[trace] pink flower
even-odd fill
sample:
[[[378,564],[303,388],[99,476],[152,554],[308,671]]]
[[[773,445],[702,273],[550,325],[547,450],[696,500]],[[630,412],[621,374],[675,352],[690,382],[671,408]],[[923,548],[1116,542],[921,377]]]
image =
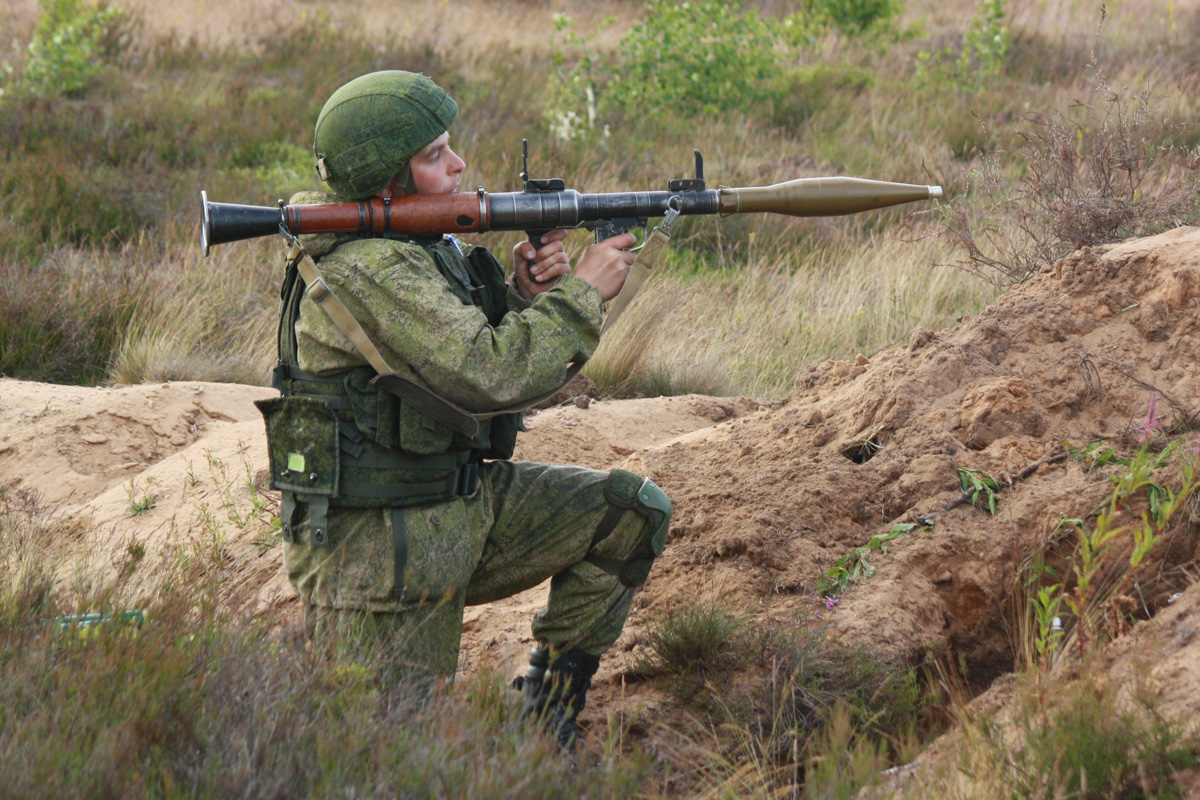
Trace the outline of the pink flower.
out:
[[[1145,418],[1137,428],[1141,433],[1138,439],[1138,444],[1145,444],[1150,438],[1155,430],[1162,427],[1161,423],[1156,414],[1156,407],[1157,393],[1153,393],[1151,397],[1147,414]]]

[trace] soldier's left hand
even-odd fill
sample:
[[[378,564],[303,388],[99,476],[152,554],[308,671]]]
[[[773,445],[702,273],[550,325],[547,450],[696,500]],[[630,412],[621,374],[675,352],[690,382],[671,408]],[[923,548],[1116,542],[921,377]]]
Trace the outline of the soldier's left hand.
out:
[[[536,249],[529,241],[518,242],[513,248],[514,275],[518,292],[527,299],[531,299],[537,295],[552,288],[560,277],[570,273],[571,269],[563,241],[567,234],[565,229],[557,229],[543,235],[541,246]]]

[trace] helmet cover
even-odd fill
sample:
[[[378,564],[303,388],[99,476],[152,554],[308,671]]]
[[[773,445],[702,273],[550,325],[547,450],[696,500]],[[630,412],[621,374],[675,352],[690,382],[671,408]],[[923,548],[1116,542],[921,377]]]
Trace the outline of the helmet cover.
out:
[[[352,80],[334,92],[321,111],[315,127],[314,146],[318,171],[337,194],[349,199],[361,199],[381,192],[411,158],[450,127],[457,115],[458,104],[427,76],[405,71],[393,70],[371,73]]]

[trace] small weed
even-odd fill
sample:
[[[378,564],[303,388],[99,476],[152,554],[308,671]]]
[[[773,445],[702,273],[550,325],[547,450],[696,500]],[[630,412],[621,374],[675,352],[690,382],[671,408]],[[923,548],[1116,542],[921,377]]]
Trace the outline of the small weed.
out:
[[[646,652],[634,666],[635,671],[646,676],[665,676],[676,691],[685,696],[690,695],[716,675],[744,666],[748,658],[750,627],[747,617],[735,613],[722,601],[694,602],[668,611],[652,624],[643,641]]]
[[[1114,488],[1087,519],[1062,519],[1057,530],[1072,531],[1077,545],[1070,563],[1070,581],[1036,561],[1025,584],[1033,619],[1031,634],[1037,662],[1044,668],[1058,662],[1050,656],[1062,647],[1070,647],[1079,660],[1126,629],[1131,615],[1137,615],[1138,606],[1129,593],[1143,594],[1144,581],[1154,578],[1138,577],[1150,554],[1170,530],[1191,517],[1194,499],[1200,489],[1196,459],[1178,442],[1169,443],[1161,452],[1152,452],[1145,444],[1128,458],[1096,443],[1068,451],[1087,467],[1120,467],[1108,477]],[[1175,486],[1159,483],[1158,472],[1168,466],[1175,468]],[[1065,606],[1071,617],[1060,617],[1059,612]],[[1063,627],[1055,631],[1054,619],[1061,619]]]
[[[261,531],[254,539],[252,543],[257,549],[260,555],[264,554],[278,546],[280,542],[281,522],[277,516],[271,522],[269,527]]]
[[[838,559],[831,568],[824,573],[817,586],[817,593],[824,597],[830,597],[845,590],[853,579],[870,577],[874,571],[874,566],[869,563],[868,556],[875,551],[887,555],[887,543],[899,538],[918,527],[916,523],[897,523],[885,534],[873,536],[865,545],[857,547],[848,554]]]
[[[157,483],[157,479],[152,476],[146,478],[144,487],[140,488],[138,478],[132,478],[126,486],[126,492],[129,502],[129,516],[137,516],[150,510],[157,504],[158,498],[151,490]]]
[[[1096,469],[1111,464],[1130,466],[1132,462],[1128,459],[1122,459],[1117,451],[1097,441],[1080,448],[1076,448],[1066,442],[1062,443],[1072,458],[1089,469]]]
[[[961,490],[970,495],[970,501],[973,507],[977,507],[981,494],[983,498],[983,507],[991,515],[995,516],[997,503],[996,494],[1002,489],[995,479],[988,473],[982,470],[963,468],[957,468]]]

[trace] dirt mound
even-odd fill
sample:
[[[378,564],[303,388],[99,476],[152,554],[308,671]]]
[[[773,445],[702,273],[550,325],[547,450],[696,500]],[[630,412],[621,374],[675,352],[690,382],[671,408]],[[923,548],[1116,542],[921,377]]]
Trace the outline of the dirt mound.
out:
[[[62,581],[93,583],[123,573],[127,588],[148,597],[174,565],[196,555],[217,556],[224,568],[222,577],[230,596],[249,603],[299,611],[283,572],[272,520],[278,511],[278,495],[265,490],[266,447],[261,417],[252,402],[276,393],[261,387],[189,382],[106,388],[71,387],[0,379],[0,479],[6,491],[32,493],[57,514],[64,534],[57,556]],[[688,396],[614,402],[599,400],[542,410],[527,417],[530,430],[518,443],[518,459],[563,462],[605,469],[639,450],[757,411],[763,404],[751,399]],[[470,666],[475,639],[499,641],[498,632],[515,641],[513,652],[528,650],[528,612],[544,602],[544,587],[523,596],[471,612],[489,625],[469,624],[464,649]]]
[[[1064,518],[1085,518],[1112,488],[1104,475],[1071,461],[1035,466],[1060,450],[1062,441],[1079,447],[1098,439],[1127,448],[1155,393],[1164,429],[1191,430],[1200,418],[1200,332],[1200,229],[1186,228],[1143,240],[1084,250],[1060,261],[983,312],[944,332],[915,331],[909,346],[850,361],[825,363],[799,374],[793,396],[781,406],[631,457],[624,466],[650,474],[672,497],[678,510],[665,557],[639,601],[642,608],[664,607],[695,595],[697,586],[777,610],[805,602],[819,578],[840,557],[900,523],[935,513],[933,529],[917,529],[889,543],[888,555],[873,554],[874,576],[851,584],[832,618],[839,637],[875,644],[910,662],[951,648],[964,655],[981,682],[1013,667],[1005,627],[1008,600],[1024,556],[1044,544]],[[960,495],[958,468],[986,470],[1004,485],[995,517],[968,504],[940,512]],[[1168,568],[1144,600],[1152,611],[1188,581],[1183,573]],[[1186,537],[1173,546],[1171,568],[1192,561],[1195,543]]]

